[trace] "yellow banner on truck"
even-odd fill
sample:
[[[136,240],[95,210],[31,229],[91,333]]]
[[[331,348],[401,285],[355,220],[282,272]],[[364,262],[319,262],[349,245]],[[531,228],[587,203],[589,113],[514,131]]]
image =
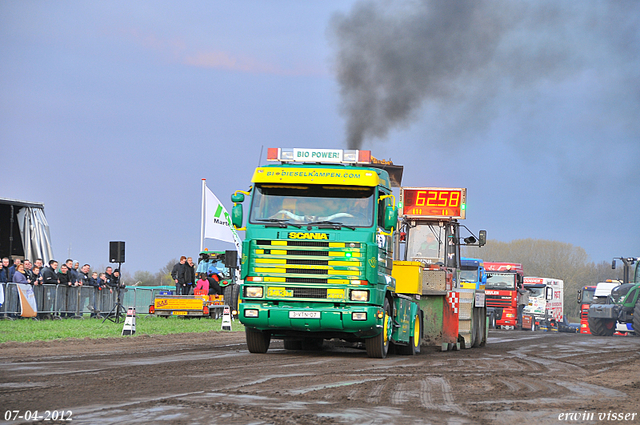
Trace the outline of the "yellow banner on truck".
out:
[[[155,310],[197,310],[202,311],[203,307],[203,300],[200,298],[165,298],[155,298]]]

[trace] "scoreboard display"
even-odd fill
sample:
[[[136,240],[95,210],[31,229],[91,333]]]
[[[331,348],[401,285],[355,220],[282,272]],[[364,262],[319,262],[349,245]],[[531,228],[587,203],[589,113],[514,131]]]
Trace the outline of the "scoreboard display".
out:
[[[401,189],[401,215],[408,217],[423,218],[455,218],[464,219],[466,216],[466,188],[415,188],[407,187]]]

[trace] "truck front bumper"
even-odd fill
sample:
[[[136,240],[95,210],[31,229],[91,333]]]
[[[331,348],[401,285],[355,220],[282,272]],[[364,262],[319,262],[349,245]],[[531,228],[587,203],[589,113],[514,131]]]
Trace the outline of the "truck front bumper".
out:
[[[383,315],[383,309],[377,306],[363,305],[343,305],[337,306],[324,303],[281,303],[277,304],[268,302],[256,303],[243,301],[239,308],[239,319],[243,325],[261,330],[271,331],[272,334],[293,335],[316,333],[320,336],[327,337],[372,337],[378,335],[383,329]]]

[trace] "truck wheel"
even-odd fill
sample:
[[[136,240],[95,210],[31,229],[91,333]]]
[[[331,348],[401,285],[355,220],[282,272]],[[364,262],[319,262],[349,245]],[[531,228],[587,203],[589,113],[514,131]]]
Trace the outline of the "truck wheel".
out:
[[[298,340],[289,339],[285,339],[283,342],[285,351],[286,350],[301,350],[302,348],[302,341]]]
[[[420,312],[415,315],[414,320],[414,331],[409,341],[411,349],[411,355],[419,354],[421,350],[422,330],[422,323],[421,316]]]
[[[235,284],[230,284],[224,288],[224,292],[223,295],[224,299],[224,303],[230,307],[232,315],[234,311],[238,312],[238,305],[239,285]]]
[[[482,309],[474,307],[472,317],[474,323],[472,328],[473,334],[472,347],[475,348],[479,347],[482,343],[483,335],[481,331],[480,312],[481,314]]]
[[[634,331],[634,335],[640,337],[640,296],[639,296],[634,309],[633,320],[632,324],[633,326]]]
[[[616,319],[601,319],[588,317],[588,321],[590,330],[593,335],[600,336],[611,336],[614,334],[616,326]]]
[[[271,338],[271,334],[268,332],[261,331],[247,327],[245,328],[246,340],[249,352],[254,353],[266,353],[269,347]]]
[[[414,317],[413,332],[409,339],[409,343],[406,345],[395,345],[395,353],[402,355],[414,355],[420,353],[420,345],[422,334],[422,328],[421,324],[420,313],[417,313]]]
[[[366,339],[365,341],[365,345],[368,357],[375,358],[385,358],[389,349],[390,340],[389,336],[391,329],[391,313],[388,299],[385,297],[383,308],[384,312],[383,323],[381,333],[375,337]]]
[[[239,313],[239,297],[240,285],[234,283],[233,288],[232,298],[233,306],[231,307],[232,315],[234,310],[236,312],[235,316],[236,318]]]

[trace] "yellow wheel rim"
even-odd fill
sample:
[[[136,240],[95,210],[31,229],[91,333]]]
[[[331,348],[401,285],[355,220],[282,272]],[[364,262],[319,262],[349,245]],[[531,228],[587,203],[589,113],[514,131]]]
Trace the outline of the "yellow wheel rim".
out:
[[[388,340],[388,332],[389,326],[388,328],[389,317],[385,310],[384,321],[384,325],[383,329],[384,335],[384,341],[385,345],[387,344]]]

